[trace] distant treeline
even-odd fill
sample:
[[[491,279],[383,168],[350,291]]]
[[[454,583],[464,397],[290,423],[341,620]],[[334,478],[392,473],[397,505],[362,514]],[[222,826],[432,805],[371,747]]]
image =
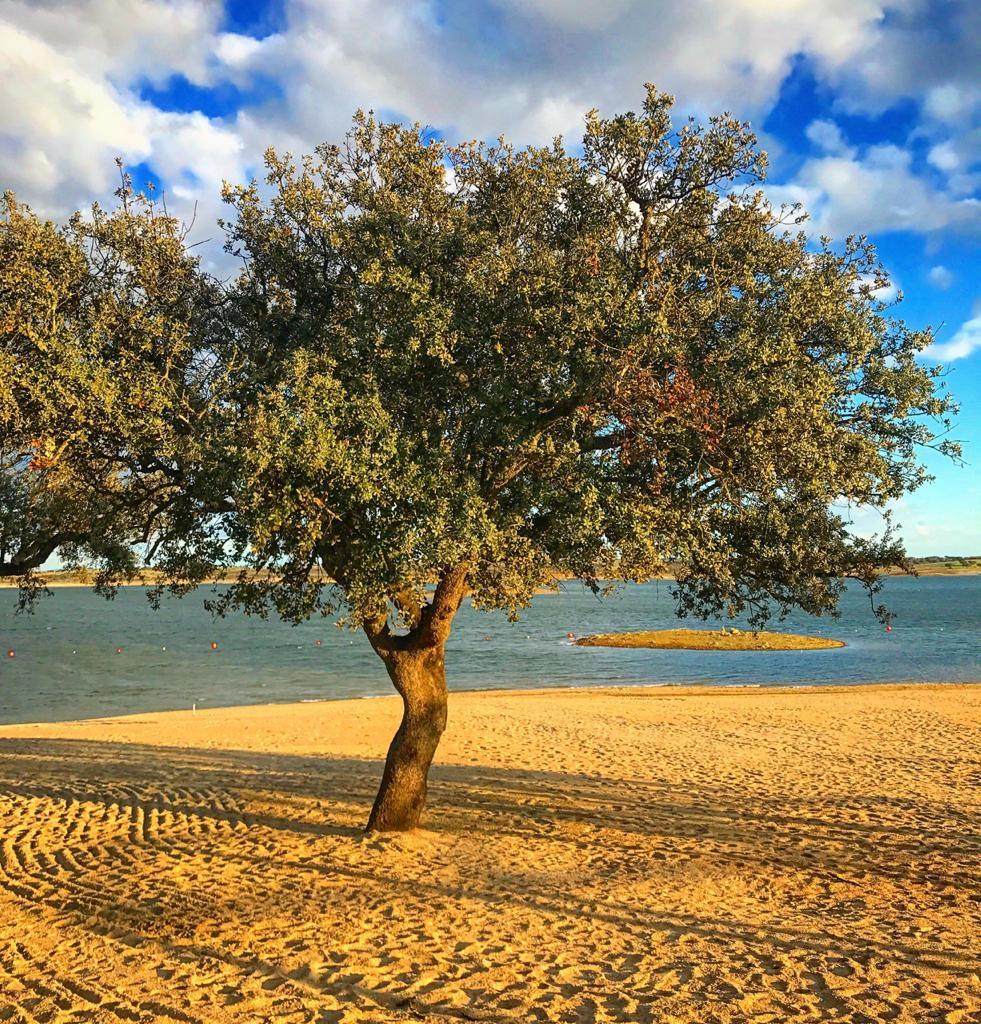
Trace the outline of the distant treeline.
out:
[[[916,565],[925,564],[948,563],[963,565],[970,565],[981,562],[981,555],[968,556],[960,555],[932,555],[912,558],[909,560]]]

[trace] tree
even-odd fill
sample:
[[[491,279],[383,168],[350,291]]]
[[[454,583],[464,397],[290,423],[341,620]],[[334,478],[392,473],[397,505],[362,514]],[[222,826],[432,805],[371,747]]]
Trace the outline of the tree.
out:
[[[185,230],[144,195],[136,195],[124,174],[116,211],[108,212],[95,205],[87,218],[77,214],[63,228],[41,219],[7,193],[0,222],[0,575],[20,580],[22,605],[29,605],[42,586],[36,571],[56,550],[69,566],[85,561],[99,566],[97,585],[111,596],[113,584],[137,571],[135,543],[149,538],[201,506],[187,483],[199,450],[194,421],[213,399],[213,367],[204,356],[201,331],[216,292],[185,247]]]
[[[425,804],[427,773],[448,715],[443,651],[456,611],[468,592],[476,607],[517,611],[557,574],[577,577],[598,591],[607,580],[645,580],[679,562],[678,609],[703,616],[748,611],[757,622],[796,605],[815,613],[832,610],[848,576],[876,588],[877,569],[904,559],[889,531],[877,542],[853,537],[837,507],[851,502],[879,508],[925,479],[915,454],[921,444],[953,449],[936,435],[950,409],[933,370],[914,362],[930,338],[886,317],[874,293],[887,282],[870,244],[855,238],[837,252],[826,238],[812,244],[797,227],[799,211],[772,209],[758,187],[766,163],[748,126],[725,116],[671,126],[671,100],[649,86],[643,110],[608,119],[589,113],[582,153],[471,142],[451,148],[421,131],[359,114],[343,146],[325,145],[300,162],[268,152],[266,186],[226,187],[228,252],[244,261],[232,293],[222,357],[231,369],[240,434],[223,447],[234,456],[234,512],[220,521],[230,555],[267,575],[242,577],[217,604],[298,620],[319,610],[338,611],[364,630],[404,701],[403,720],[390,748],[368,828],[393,831],[417,826]]]
[[[589,113],[582,152],[472,142],[450,148],[421,130],[358,115],[343,145],[324,145],[299,162],[268,151],[266,182],[225,188],[227,252],[241,260],[241,273],[218,301],[205,285],[179,321],[194,324],[181,359],[208,367],[206,387],[188,370],[162,403],[163,455],[143,435],[137,474],[162,472],[175,508],[147,518],[146,536],[167,584],[183,591],[221,565],[246,566],[210,604],[219,615],[235,607],[296,622],[322,611],[363,629],[403,700],[403,720],[392,742],[368,828],[398,831],[416,826],[425,807],[427,775],[448,715],[444,648],[461,601],[516,614],[556,576],[576,577],[599,592],[612,581],[643,581],[678,564],[678,612],[703,616],[748,613],[755,623],[798,606],[815,613],[832,612],[848,577],[876,590],[878,569],[904,560],[889,530],[872,542],[850,534],[844,509],[850,503],[879,508],[924,480],[917,447],[955,448],[942,439],[951,406],[933,369],[914,360],[931,339],[890,318],[874,295],[887,281],[867,241],[807,240],[798,210],[772,209],[759,187],[766,163],[748,126],[726,116],[673,126],[670,99],[649,86],[642,111],[605,119]]]

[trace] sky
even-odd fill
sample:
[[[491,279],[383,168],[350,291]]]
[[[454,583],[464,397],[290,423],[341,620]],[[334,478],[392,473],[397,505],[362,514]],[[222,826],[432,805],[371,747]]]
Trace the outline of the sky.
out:
[[[937,341],[926,356],[947,366],[946,382],[962,407],[952,436],[964,443],[964,465],[927,455],[935,480],[897,503],[895,512],[911,555],[981,553],[981,3],[971,0],[408,0],[0,0],[0,184],[47,216],[60,217],[113,194],[120,155],[139,185],[152,180],[178,216],[194,219],[193,239],[219,261],[219,185],[260,175],[262,152],[269,146],[299,154],[341,137],[357,107],[430,126],[450,140],[506,136],[517,144],[544,143],[559,133],[575,149],[587,109],[613,113],[640,107],[645,81],[677,96],[679,113],[704,116],[727,110],[751,122],[771,160],[767,189],[774,202],[800,201],[811,215],[810,230],[837,238],[861,232],[873,239],[903,301],[894,312],[916,328],[933,327]],[[857,532],[872,532],[881,524],[878,514],[859,510],[852,514]]]

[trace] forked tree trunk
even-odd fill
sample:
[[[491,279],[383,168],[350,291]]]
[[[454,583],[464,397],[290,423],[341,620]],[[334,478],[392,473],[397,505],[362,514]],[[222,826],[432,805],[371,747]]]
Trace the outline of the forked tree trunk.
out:
[[[460,565],[446,570],[441,576],[429,601],[421,604],[412,592],[392,595],[390,601],[412,626],[407,633],[396,635],[389,627],[387,605],[365,619],[364,628],[374,650],[384,662],[395,687],[403,699],[403,719],[389,749],[381,783],[367,825],[367,831],[406,831],[418,827],[426,802],[428,772],[447,721],[447,698],[444,651],[454,618],[466,592],[467,567]]]
[[[389,749],[381,783],[367,825],[368,831],[406,831],[418,827],[426,802],[428,772],[447,721],[447,699],[443,641],[420,648],[380,652],[390,676],[403,701],[403,718]]]

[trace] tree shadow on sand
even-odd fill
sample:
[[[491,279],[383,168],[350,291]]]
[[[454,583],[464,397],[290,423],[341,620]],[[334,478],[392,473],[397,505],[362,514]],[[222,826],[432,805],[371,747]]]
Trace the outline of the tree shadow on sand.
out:
[[[273,984],[286,983],[358,1003],[455,1015],[452,1007],[364,984],[341,964],[314,976],[252,950],[244,954],[215,939],[202,944],[197,934],[211,923],[258,919],[282,910],[285,885],[308,891],[311,910],[355,892],[411,908],[478,901],[488,910],[518,895],[525,909],[546,919],[580,918],[638,935],[697,936],[723,947],[760,944],[760,924],[715,914],[672,913],[629,898],[610,899],[603,891],[651,874],[650,851],[682,863],[701,857],[766,872],[807,871],[832,908],[862,898],[865,885],[878,879],[906,886],[971,889],[981,844],[965,819],[963,829],[912,825],[876,826],[866,812],[883,811],[882,797],[844,802],[827,796],[744,801],[736,789],[707,784],[678,793],[664,783],[480,766],[436,765],[432,773],[429,841],[408,859],[393,860],[385,851],[401,839],[361,839],[361,829],[381,771],[381,761],[57,739],[4,739],[0,741],[0,816],[6,840],[0,848],[0,886],[18,898],[76,916],[76,923],[104,934],[125,931],[134,942],[162,952],[199,956]],[[896,957],[957,975],[977,970],[971,953],[915,941],[877,941],[851,933],[830,912],[819,929],[766,925],[766,943],[782,954],[843,957],[858,963]],[[465,879],[447,879],[457,841],[505,836],[536,853],[526,861],[474,871],[473,850]],[[217,857],[237,881],[233,887],[199,880],[197,892],[174,882],[175,866],[209,864]],[[571,890],[563,876],[542,871],[551,843],[580,864],[587,884]]]

